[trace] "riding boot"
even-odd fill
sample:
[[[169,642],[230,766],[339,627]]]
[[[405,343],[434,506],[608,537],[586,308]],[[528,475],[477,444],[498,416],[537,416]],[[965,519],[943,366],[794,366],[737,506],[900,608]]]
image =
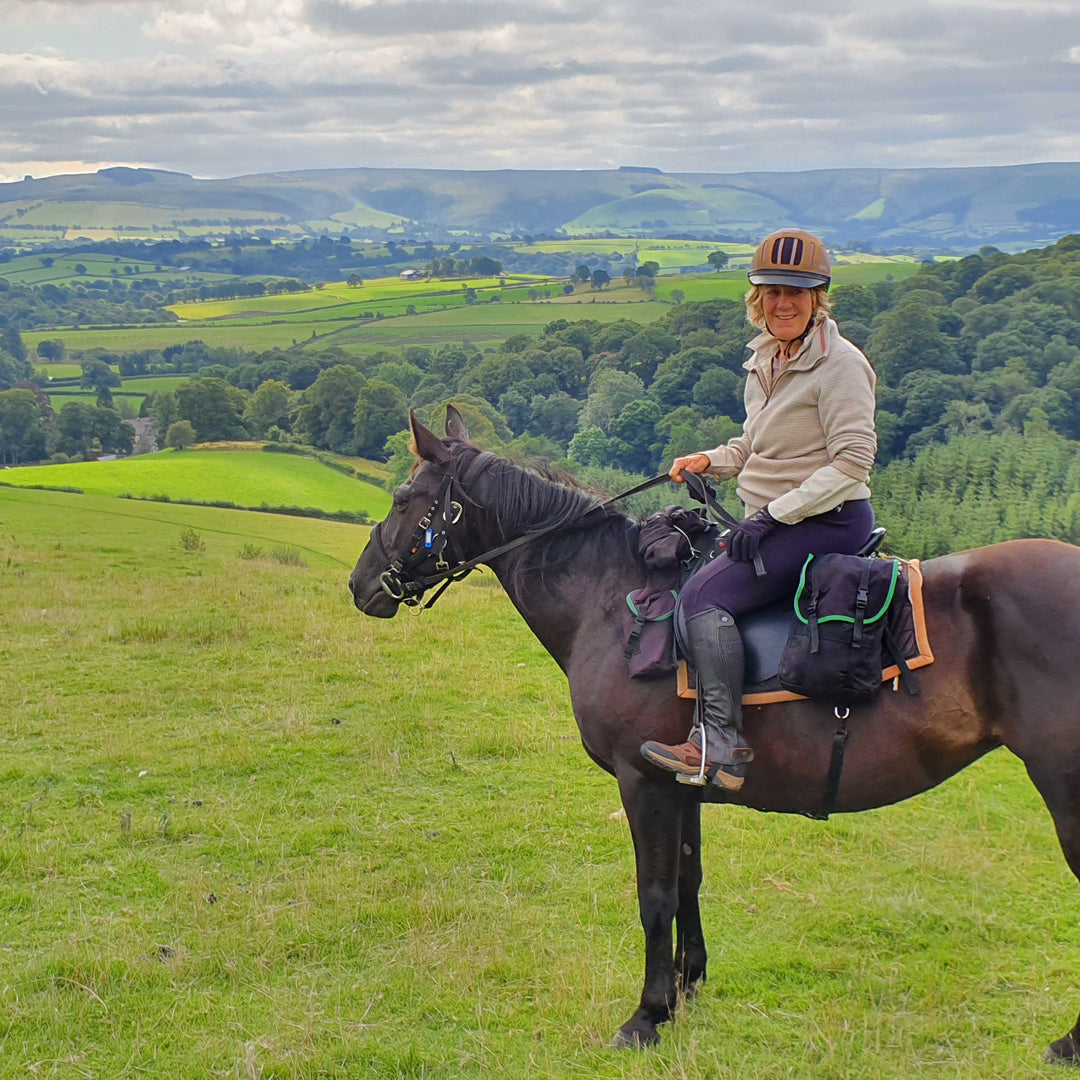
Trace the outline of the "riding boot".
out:
[[[745,765],[753,759],[753,752],[743,740],[741,725],[741,702],[744,672],[744,656],[741,636],[730,613],[720,608],[709,608],[685,620],[680,643],[688,654],[696,673],[697,699],[696,725],[686,743],[671,745],[648,741],[640,749],[647,760],[682,777],[698,777],[702,771],[701,731],[705,737],[705,775],[717,785],[732,791],[742,788],[745,776]]]

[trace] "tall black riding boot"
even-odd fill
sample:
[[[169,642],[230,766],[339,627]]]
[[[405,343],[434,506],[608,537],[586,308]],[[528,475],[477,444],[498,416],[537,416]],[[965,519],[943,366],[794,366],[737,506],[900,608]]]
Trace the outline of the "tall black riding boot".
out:
[[[753,752],[743,740],[741,724],[741,702],[744,672],[744,656],[741,636],[730,613],[720,608],[710,608],[688,618],[680,629],[680,644],[696,671],[698,725],[685,743],[671,746],[651,741],[644,743],[640,750],[646,759],[684,778],[698,777],[702,771],[701,731],[705,737],[705,775],[714,783],[729,790],[737,790],[743,786],[746,764],[753,759]]]

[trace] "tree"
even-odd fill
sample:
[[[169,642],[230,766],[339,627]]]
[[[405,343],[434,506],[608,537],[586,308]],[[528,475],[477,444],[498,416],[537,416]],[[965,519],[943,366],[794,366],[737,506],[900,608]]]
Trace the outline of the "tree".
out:
[[[360,287],[364,285],[364,279],[358,274],[353,273],[347,280],[347,285],[351,287]]]
[[[7,465],[16,465],[24,462],[42,460],[46,455],[46,434],[40,404],[34,392],[28,389],[17,388],[0,392],[0,463]]]
[[[173,448],[179,451],[183,451],[196,443],[196,431],[190,422],[186,420],[179,420],[170,425],[165,437],[164,444],[167,448]]]
[[[404,394],[395,385],[380,379],[371,379],[359,391],[355,407],[354,422],[355,452],[364,457],[377,458],[383,455],[387,441],[392,435],[408,427],[408,404]]]
[[[25,358],[19,359],[4,348],[0,348],[0,389],[8,389],[18,382],[31,379],[34,374],[33,367]]]
[[[662,416],[661,408],[654,401],[641,399],[630,403],[622,409],[611,425],[610,442],[613,458],[611,463],[634,472],[652,472],[659,447],[652,446],[656,441],[656,425]]]
[[[729,256],[721,250],[717,250],[710,253],[707,257],[708,262],[717,273],[726,266],[729,260]]]
[[[611,278],[607,271],[602,269],[597,269],[592,272],[590,279],[591,285],[594,290],[601,290],[606,285],[610,284]]]
[[[122,383],[120,376],[115,373],[108,364],[99,359],[94,358],[83,360],[81,365],[82,371],[81,386],[96,390],[98,404],[107,405],[112,403],[111,389],[120,387]]]
[[[571,441],[568,448],[568,455],[571,460],[582,465],[604,466],[610,463],[609,439],[599,427],[593,426],[587,426],[581,428]]]
[[[149,396],[144,403],[145,414],[152,419],[159,439],[163,441],[166,434],[172,423],[179,419],[178,405],[175,394],[169,391],[160,391]]]
[[[671,298],[674,304],[679,305],[685,300],[685,293],[683,289],[676,288],[671,291]]]
[[[130,425],[124,424],[116,410],[99,406],[91,406],[81,402],[68,402],[60,410],[56,418],[56,450],[71,456],[79,455],[90,457],[97,453],[129,453],[135,436]]]
[[[849,284],[840,284],[830,289],[829,294],[832,306],[832,314],[844,333],[846,325],[849,321],[855,321],[869,326],[878,311],[877,298],[872,290],[864,286]]]
[[[388,438],[380,456],[387,461],[387,474],[384,484],[391,493],[407,479],[417,459],[411,449],[411,431],[403,430],[392,435]]]
[[[580,264],[576,268],[572,276],[572,280],[579,282],[584,283],[590,280],[592,272],[588,266],[584,264]]]
[[[692,400],[695,407],[706,416],[725,416],[738,420],[743,419],[743,409],[741,391],[742,380],[731,371],[720,367],[710,367],[704,370],[692,389]]]
[[[317,447],[343,453],[353,453],[354,444],[354,417],[358,394],[365,381],[364,376],[352,366],[336,365],[322,372],[310,387],[303,392],[295,426],[295,430],[308,442]]]
[[[935,311],[905,298],[905,302],[875,318],[870,348],[870,358],[884,381],[894,386],[908,373],[925,367],[947,374],[962,373],[965,367],[958,357],[955,340],[941,332]]]
[[[606,434],[612,422],[625,406],[631,402],[645,397],[645,385],[638,376],[614,369],[605,368],[596,373],[590,383],[587,402],[580,418],[579,433],[589,427],[593,427]],[[583,460],[584,465],[590,463]]]
[[[261,383],[246,404],[243,416],[244,423],[251,435],[259,439],[265,438],[270,428],[275,426],[286,431],[291,429],[295,406],[296,395],[283,381],[270,379]]]
[[[17,361],[24,362],[27,358],[26,349],[20,332],[15,326],[8,323],[0,332],[0,351],[6,352]]]
[[[476,275],[484,277],[496,277],[502,272],[502,263],[486,255],[480,255],[473,258],[468,265],[469,272]]]
[[[37,355],[47,362],[58,362],[62,361],[65,349],[63,340],[57,339],[42,339],[38,344],[36,348]]]
[[[247,393],[217,377],[194,379],[182,385],[175,391],[180,419],[191,421],[200,442],[221,441],[246,438],[247,433],[241,418],[246,406]]]

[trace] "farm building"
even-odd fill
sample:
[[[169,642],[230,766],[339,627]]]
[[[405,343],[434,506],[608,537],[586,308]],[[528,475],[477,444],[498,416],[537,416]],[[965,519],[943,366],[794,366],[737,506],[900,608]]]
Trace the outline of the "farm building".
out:
[[[401,280],[408,281],[419,280],[425,277],[424,271],[413,268],[409,268],[402,271],[399,276]]]

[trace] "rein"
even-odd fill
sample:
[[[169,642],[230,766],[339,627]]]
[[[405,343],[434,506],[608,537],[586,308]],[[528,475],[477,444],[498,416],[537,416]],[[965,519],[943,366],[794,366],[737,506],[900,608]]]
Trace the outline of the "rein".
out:
[[[414,529],[409,554],[404,558],[391,558],[378,535],[379,525],[372,530],[371,538],[388,560],[389,566],[379,577],[381,587],[387,595],[413,609],[416,614],[431,607],[452,582],[461,580],[481,565],[503,554],[553,533],[579,525],[592,514],[616,502],[649,489],[670,479],[666,472],[593,505],[572,519],[524,535],[486,551],[470,560],[460,559],[460,550],[450,530],[463,516],[463,505],[449,498],[454,483],[463,484],[449,473],[443,473],[443,480],[433,503]],[[470,463],[465,475],[466,482],[477,477],[497,456],[489,451],[483,451]],[[414,570],[434,556],[438,557],[433,574],[412,574]],[[434,585],[440,586],[428,601],[422,602],[423,594]],[[446,560],[447,548],[456,562],[452,564]],[[436,530],[433,523],[440,520],[443,528]]]

